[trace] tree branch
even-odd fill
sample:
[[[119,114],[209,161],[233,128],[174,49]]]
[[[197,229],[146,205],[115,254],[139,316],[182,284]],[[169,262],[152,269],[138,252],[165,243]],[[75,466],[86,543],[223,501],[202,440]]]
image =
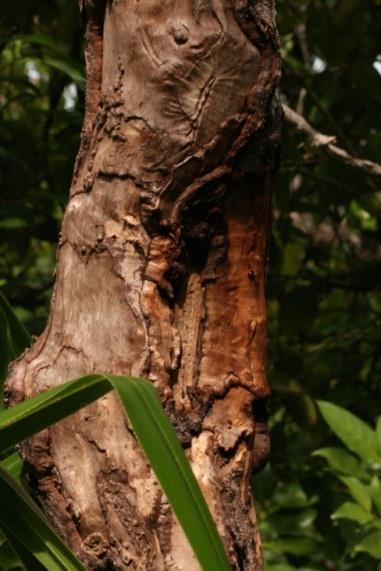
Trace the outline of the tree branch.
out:
[[[335,137],[326,135],[315,130],[306,120],[303,116],[299,114],[288,106],[284,104],[282,105],[286,121],[298,130],[308,136],[314,146],[321,147],[330,155],[341,160],[342,162],[351,167],[356,168],[374,176],[381,176],[381,164],[365,159],[360,159],[353,156],[348,153],[343,149],[335,145],[336,139]]]

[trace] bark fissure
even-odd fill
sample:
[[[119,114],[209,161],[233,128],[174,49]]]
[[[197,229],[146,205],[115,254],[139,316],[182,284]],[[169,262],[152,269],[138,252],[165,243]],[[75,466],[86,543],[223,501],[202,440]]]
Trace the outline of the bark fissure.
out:
[[[88,0],[83,3],[87,33],[87,75],[86,114],[68,207],[64,218],[57,257],[56,282],[47,329],[12,367],[7,386],[11,404],[73,377],[96,371],[149,377],[159,391],[164,406],[182,443],[215,519],[234,569],[246,571],[261,570],[260,545],[250,487],[250,472],[262,468],[268,453],[267,417],[269,394],[265,374],[265,323],[264,278],[270,220],[271,189],[279,144],[279,107],[273,97],[279,77],[279,56],[273,0],[212,0],[208,1],[176,0]],[[124,416],[116,395],[110,394],[74,416],[41,433],[22,446],[36,496],[55,525],[89,569],[117,569],[194,571],[200,568]]]

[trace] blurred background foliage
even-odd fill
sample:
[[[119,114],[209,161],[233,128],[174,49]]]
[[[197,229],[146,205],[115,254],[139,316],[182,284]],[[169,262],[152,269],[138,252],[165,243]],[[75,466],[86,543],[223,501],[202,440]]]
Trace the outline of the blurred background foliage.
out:
[[[381,307],[381,180],[330,158],[285,123],[281,164],[274,201],[274,221],[267,290],[269,319],[269,376],[273,394],[271,423],[272,455],[269,467],[253,479],[264,545],[267,571],[318,570],[381,571],[381,553],[365,539],[381,529],[376,489],[381,461],[350,455],[358,452],[341,436],[341,442],[320,415],[317,399],[337,404],[336,416],[350,411],[374,429],[381,410],[381,347],[380,343]],[[83,37],[76,0],[3,0],[0,14],[0,287],[30,332],[40,334],[47,317],[54,272],[55,248],[78,145],[84,106],[82,45]],[[335,136],[338,145],[354,156],[381,161],[381,0],[278,0],[278,20],[284,60],[281,99],[304,116],[316,130]],[[350,421],[349,431],[356,435],[357,423]],[[342,508],[347,502],[356,508]],[[350,510],[344,516],[338,509]],[[361,515],[358,506],[369,515]]]

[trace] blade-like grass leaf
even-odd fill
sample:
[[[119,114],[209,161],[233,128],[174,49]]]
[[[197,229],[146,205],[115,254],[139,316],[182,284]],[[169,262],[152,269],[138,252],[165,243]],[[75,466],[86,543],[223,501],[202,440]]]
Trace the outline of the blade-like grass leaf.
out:
[[[7,533],[7,539],[8,543],[23,565],[26,571],[41,571],[41,565],[38,559],[37,560],[30,551],[24,547],[23,543],[19,541],[17,537],[10,533]]]
[[[29,334],[17,317],[13,310],[0,290],[0,410],[4,409],[3,383],[7,375],[8,367],[9,363],[25,350],[25,348],[30,345],[31,339]]]
[[[231,568],[220,538],[204,498],[173,428],[166,416],[154,387],[149,381],[121,376],[93,374],[56,387],[0,413],[0,449],[8,449],[18,441],[29,437],[46,427],[71,414],[115,388],[124,406],[136,435],[145,452],[160,483],[204,571],[229,571]],[[32,553],[41,562],[41,557],[36,546],[38,542],[34,536],[26,542],[23,538],[28,532],[28,522],[23,522],[16,518],[14,526],[4,528],[6,532],[16,535],[28,550],[34,545]],[[22,488],[8,476],[1,479],[3,488],[12,483],[17,494]],[[4,513],[12,509],[10,502]],[[0,519],[0,528],[7,524]],[[39,512],[35,505],[34,518]],[[72,569],[72,567],[62,567],[62,562],[60,569]],[[22,528],[22,535],[17,530]],[[50,566],[53,571],[57,568]]]
[[[8,538],[16,537],[42,566],[50,571],[85,571],[83,567],[70,550],[53,530],[43,515],[22,487],[0,465],[0,500],[2,509],[0,511],[0,526]]]
[[[8,323],[10,335],[13,347],[14,352],[11,357],[14,358],[16,357],[25,350],[25,348],[29,346],[31,342],[31,337],[26,329],[22,323],[21,323],[6,299],[0,290],[0,307]]]
[[[1,463],[2,467],[18,482],[21,483],[22,481],[23,467],[23,463],[18,453],[16,452],[5,458]]]
[[[127,412],[130,421],[137,437],[148,458],[157,477],[204,571],[226,571],[231,570],[223,545],[198,484],[174,430],[164,412],[157,394],[151,383],[137,379],[128,379],[124,377],[108,375],[118,393]]]
[[[111,390],[110,383],[103,375],[94,374],[83,377],[53,388],[4,411],[0,411],[0,452],[9,449],[17,443],[77,411],[84,406],[96,400]]]

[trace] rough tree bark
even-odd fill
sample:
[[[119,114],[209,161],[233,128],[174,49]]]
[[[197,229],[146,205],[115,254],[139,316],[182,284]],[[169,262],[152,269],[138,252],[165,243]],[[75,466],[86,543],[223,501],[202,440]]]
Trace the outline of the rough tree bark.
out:
[[[270,220],[271,191],[279,143],[279,108],[273,95],[279,78],[279,55],[273,0],[86,0],[82,8],[86,19],[87,68],[86,114],[69,202],[63,222],[58,249],[55,287],[47,329],[12,367],[8,384],[11,405],[70,378],[94,371],[147,377],[154,383],[183,444],[216,521],[234,569],[255,571],[262,568],[259,540],[250,490],[250,472],[261,467],[268,453],[266,422],[269,394],[265,376],[265,323],[264,276]],[[89,569],[195,570],[199,567],[127,423],[116,396],[110,394],[78,414],[31,439],[22,446],[32,484],[47,515]]]

